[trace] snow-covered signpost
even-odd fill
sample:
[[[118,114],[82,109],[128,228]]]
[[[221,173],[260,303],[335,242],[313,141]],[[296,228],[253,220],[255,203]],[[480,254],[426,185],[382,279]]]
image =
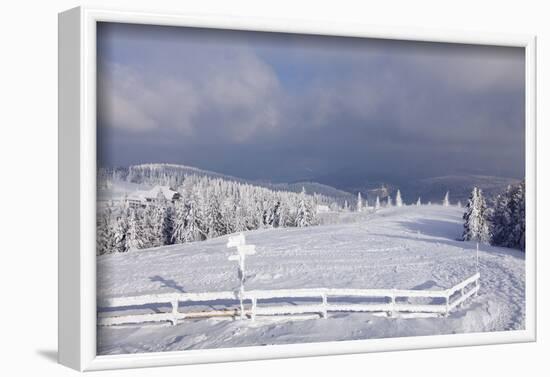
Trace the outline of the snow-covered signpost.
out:
[[[247,255],[251,255],[255,254],[255,245],[247,245],[245,237],[243,233],[238,234],[240,235],[229,237],[227,244],[227,248],[236,247],[237,249],[237,254],[229,256],[229,261],[238,261],[238,274],[240,282],[239,294],[238,295],[240,303],[240,317],[243,318],[245,317],[244,312],[244,307],[243,300],[244,294],[245,272],[245,260]]]
[[[479,272],[479,242],[477,242],[476,245],[476,273]]]
[[[479,274],[479,242],[477,242],[476,245],[476,273]],[[476,287],[477,289],[475,295],[478,295],[479,287],[479,279],[477,279],[476,282]]]

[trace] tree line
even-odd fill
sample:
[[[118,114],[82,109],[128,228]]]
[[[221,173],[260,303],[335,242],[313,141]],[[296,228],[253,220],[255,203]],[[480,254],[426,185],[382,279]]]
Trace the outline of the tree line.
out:
[[[283,183],[274,183],[266,181],[257,181],[251,182],[247,180],[210,171],[203,170],[188,166],[172,164],[143,164],[139,165],[132,165],[128,167],[108,168],[98,168],[98,182],[118,181],[122,181],[146,185],[158,185],[167,186],[175,188],[180,187],[188,176],[204,176],[244,184],[251,184],[257,187],[261,187],[266,188],[272,191],[278,191],[300,193],[304,185],[309,193],[313,193],[317,202],[334,208],[338,207],[343,208],[345,200],[352,201],[354,195],[313,182]]]
[[[300,193],[277,191],[242,183],[204,176],[186,176],[177,191],[181,194],[181,198],[172,202],[162,196],[144,205],[132,205],[126,200],[113,201],[97,210],[97,254],[100,255],[188,242],[200,241],[236,232],[265,228],[290,227],[305,227],[318,224],[316,210],[317,200],[324,199],[316,195],[308,195],[304,189]]]
[[[487,244],[525,250],[525,182],[523,181],[518,184],[508,186],[506,190],[494,199],[491,206],[488,206],[482,192],[483,191],[475,186],[471,194],[463,216],[464,224],[463,240],[468,241],[476,241]]]

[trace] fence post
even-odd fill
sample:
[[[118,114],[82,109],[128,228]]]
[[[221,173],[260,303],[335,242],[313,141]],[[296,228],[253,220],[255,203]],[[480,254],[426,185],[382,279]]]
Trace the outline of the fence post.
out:
[[[464,286],[461,290],[461,297],[462,299],[465,295],[465,288]],[[462,308],[464,304],[464,302],[463,300],[460,304],[461,309]]]
[[[178,317],[177,319],[178,315],[179,311],[178,312],[179,300],[176,298],[174,298],[171,303],[172,305],[172,319],[171,321],[173,326],[177,325]]]
[[[251,315],[251,320],[255,320],[256,312],[257,300],[258,299],[254,297],[250,300],[252,300]]]
[[[240,319],[244,319],[245,318],[244,301],[244,287],[242,286],[241,285],[238,295],[240,306]]]
[[[327,297],[326,293],[323,293],[321,297],[322,297],[322,302],[323,310],[321,314],[324,319],[328,318],[327,317]]]
[[[388,314],[389,314],[390,317],[394,317],[395,315],[395,306],[396,302],[395,297],[395,289],[392,289],[392,292],[390,296],[391,302],[390,308],[391,306],[391,308]]]

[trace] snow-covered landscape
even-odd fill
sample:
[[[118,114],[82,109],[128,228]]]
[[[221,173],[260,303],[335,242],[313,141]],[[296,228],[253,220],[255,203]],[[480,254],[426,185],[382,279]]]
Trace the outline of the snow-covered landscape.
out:
[[[444,290],[480,271],[480,292],[448,315],[425,318],[390,317],[367,313],[330,313],[326,319],[316,315],[258,317],[253,321],[236,317],[186,319],[173,326],[168,323],[154,323],[98,327],[98,350],[100,354],[110,354],[289,343],[360,339],[522,329],[524,325],[525,283],[524,253],[517,250],[480,245],[478,265],[476,261],[476,243],[462,241],[463,223],[463,207],[435,205],[382,208],[376,211],[346,212],[339,224],[292,228],[270,228],[244,232],[248,243],[256,245],[256,254],[247,257],[245,290],[319,288],[365,288],[431,290]],[[227,259],[233,252],[226,247],[228,235],[202,241],[98,256],[98,299],[178,292],[195,293],[238,290],[239,280],[235,263]],[[150,305],[133,308],[134,313],[162,312],[166,307]],[[120,314],[113,310],[102,312],[99,316],[114,316]],[[237,301],[221,305],[238,308]],[[195,304],[194,310],[202,310],[204,305]]]
[[[525,125],[525,54],[523,48],[362,38],[106,23],[97,26],[97,352],[102,355],[501,331],[525,329],[525,257],[533,249],[526,238]]]

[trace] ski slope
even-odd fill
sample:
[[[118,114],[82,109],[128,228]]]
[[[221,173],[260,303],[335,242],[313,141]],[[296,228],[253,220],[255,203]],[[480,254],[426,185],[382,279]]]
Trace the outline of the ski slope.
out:
[[[98,354],[111,354],[295,343],[489,331],[524,329],[525,307],[525,276],[524,253],[514,250],[480,245],[479,264],[476,268],[475,243],[458,241],[462,230],[462,209],[434,205],[382,209],[375,214],[357,213],[354,222],[347,216],[345,223],[305,228],[286,228],[257,230],[246,233],[247,243],[256,245],[257,253],[246,260],[247,289],[344,288],[446,289],[473,275],[478,267],[481,274],[481,287],[478,295],[447,317],[431,318],[387,318],[365,313],[333,314],[327,319],[311,316],[268,318],[258,318],[254,321],[219,319],[185,320],[176,326],[156,325],[98,327]],[[227,259],[234,251],[226,248],[227,236],[202,242],[170,246],[98,257],[98,298],[172,292],[199,292],[235,290],[239,285],[236,264]]]

